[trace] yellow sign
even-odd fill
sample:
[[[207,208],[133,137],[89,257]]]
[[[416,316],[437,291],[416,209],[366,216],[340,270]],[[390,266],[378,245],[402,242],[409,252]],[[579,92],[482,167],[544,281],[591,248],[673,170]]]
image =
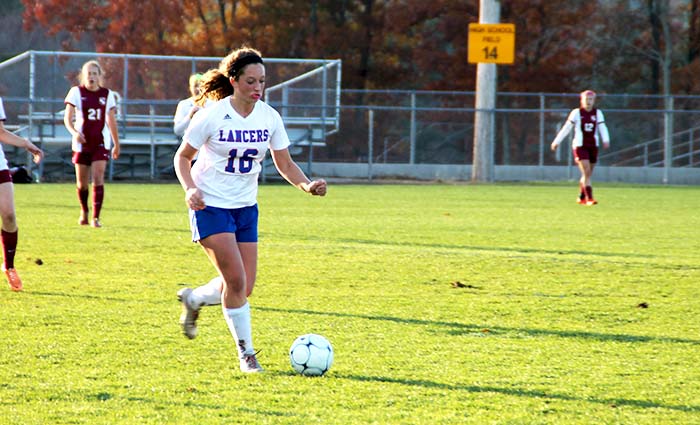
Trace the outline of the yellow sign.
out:
[[[468,63],[484,63],[513,64],[515,51],[515,24],[485,24],[469,23],[468,50]]]

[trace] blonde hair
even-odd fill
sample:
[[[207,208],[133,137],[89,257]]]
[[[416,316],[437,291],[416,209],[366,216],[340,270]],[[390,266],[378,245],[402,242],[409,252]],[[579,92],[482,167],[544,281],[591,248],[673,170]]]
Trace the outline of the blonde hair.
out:
[[[195,96],[199,93],[195,92],[197,91],[197,87],[199,83],[203,76],[203,74],[199,73],[195,73],[190,76],[189,81],[189,89],[191,96]]]
[[[200,83],[201,93],[197,98],[195,102],[201,106],[208,99],[217,101],[233,94],[234,90],[228,78],[234,78],[236,81],[242,75],[246,66],[252,63],[262,63],[261,53],[255,49],[243,45],[242,47],[233,51],[221,60],[218,68],[207,71],[202,77]],[[238,62],[247,57],[254,58],[254,62],[247,61]],[[249,62],[241,66],[240,63]]]
[[[90,66],[95,66],[98,70],[98,83],[101,87],[103,84],[103,71],[101,66],[98,61],[94,60],[89,61],[84,63],[81,69],[79,80],[80,84],[85,85],[87,84],[87,73]]]

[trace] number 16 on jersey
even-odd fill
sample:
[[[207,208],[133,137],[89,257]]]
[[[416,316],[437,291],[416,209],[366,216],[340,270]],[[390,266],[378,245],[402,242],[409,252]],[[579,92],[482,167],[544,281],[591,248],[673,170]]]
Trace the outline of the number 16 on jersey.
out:
[[[468,50],[468,63],[485,63],[512,64],[514,61],[515,39],[515,24],[483,24],[469,23]]]

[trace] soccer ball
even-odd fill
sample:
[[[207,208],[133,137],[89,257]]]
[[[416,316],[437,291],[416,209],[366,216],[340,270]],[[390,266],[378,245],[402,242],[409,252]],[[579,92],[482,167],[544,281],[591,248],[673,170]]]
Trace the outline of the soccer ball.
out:
[[[332,365],[334,356],[333,348],[330,343],[325,337],[315,334],[305,334],[297,338],[291,345],[289,355],[292,368],[297,372],[303,375],[310,376],[320,376],[326,373]]]

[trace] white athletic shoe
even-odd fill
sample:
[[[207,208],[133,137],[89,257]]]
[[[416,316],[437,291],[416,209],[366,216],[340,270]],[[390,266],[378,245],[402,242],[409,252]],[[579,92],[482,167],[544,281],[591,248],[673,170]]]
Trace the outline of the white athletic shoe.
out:
[[[251,354],[244,354],[240,359],[240,370],[245,373],[257,373],[265,371],[258,362],[256,358],[256,352]]]
[[[178,299],[182,304],[182,313],[179,321],[185,336],[190,339],[194,339],[197,335],[196,321],[199,315],[199,309],[192,308],[189,303],[189,297],[193,290],[190,288],[184,288],[177,292]]]

